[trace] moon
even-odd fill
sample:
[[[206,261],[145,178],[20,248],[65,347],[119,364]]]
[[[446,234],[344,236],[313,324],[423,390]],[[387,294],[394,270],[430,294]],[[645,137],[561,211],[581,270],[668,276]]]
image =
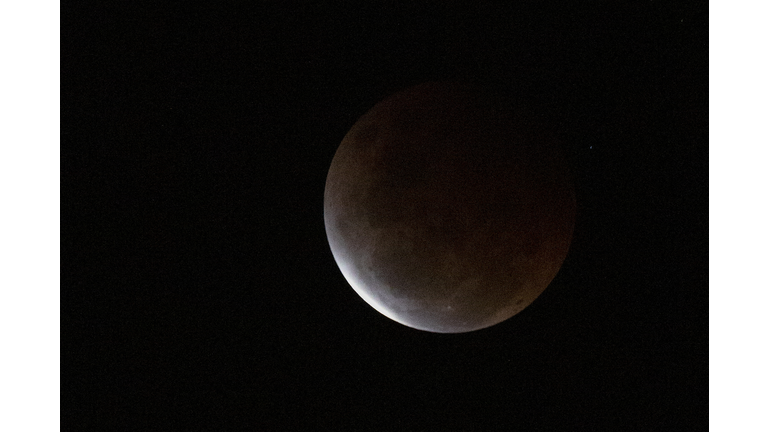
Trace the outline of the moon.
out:
[[[343,139],[333,159],[327,177],[324,196],[324,222],[331,251],[344,277],[361,298],[381,314],[408,327],[436,333],[462,333],[489,327],[510,318],[531,304],[555,278],[568,252],[574,228],[576,209],[574,188],[567,165],[557,142],[522,110],[516,109],[493,93],[468,85],[452,83],[426,83],[404,90],[380,102],[358,120]]]

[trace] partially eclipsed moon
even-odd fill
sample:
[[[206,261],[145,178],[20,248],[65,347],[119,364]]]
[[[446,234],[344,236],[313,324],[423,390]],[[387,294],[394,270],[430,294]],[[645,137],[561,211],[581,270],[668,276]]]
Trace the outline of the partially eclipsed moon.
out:
[[[325,225],[332,253],[347,281],[364,300],[382,314],[411,328],[440,333],[461,333],[488,327],[512,317],[533,302],[553,280],[564,260],[571,241],[575,217],[574,191],[565,162],[556,144],[530,122],[491,97],[465,86],[428,83],[408,89],[384,100],[359,119],[344,138],[333,159],[326,181],[324,204]]]

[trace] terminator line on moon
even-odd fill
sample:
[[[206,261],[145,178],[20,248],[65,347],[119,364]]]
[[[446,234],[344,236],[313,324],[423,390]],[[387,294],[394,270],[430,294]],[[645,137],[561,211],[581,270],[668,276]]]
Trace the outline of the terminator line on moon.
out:
[[[377,104],[354,124],[337,150],[327,176],[324,199],[325,226],[330,247],[339,268],[354,290],[370,305],[388,318],[413,328],[437,333],[460,333],[486,328],[514,316],[534,301],[555,277],[568,252],[575,222],[575,192],[563,157],[554,141],[517,110],[509,109],[495,97],[469,86],[443,83],[427,83],[402,91]]]

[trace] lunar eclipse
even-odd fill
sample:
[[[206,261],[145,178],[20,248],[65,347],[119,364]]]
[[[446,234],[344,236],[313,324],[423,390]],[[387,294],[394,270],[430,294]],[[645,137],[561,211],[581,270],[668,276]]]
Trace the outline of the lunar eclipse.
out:
[[[524,111],[480,88],[456,83],[426,83],[404,90],[378,103],[355,123],[342,141],[331,163],[325,186],[324,215],[327,236],[333,256],[349,284],[369,305],[394,321],[416,329],[440,333],[462,333],[489,327],[512,317],[532,303],[554,279],[567,255],[574,227],[576,208],[575,194],[568,167],[556,140]]]

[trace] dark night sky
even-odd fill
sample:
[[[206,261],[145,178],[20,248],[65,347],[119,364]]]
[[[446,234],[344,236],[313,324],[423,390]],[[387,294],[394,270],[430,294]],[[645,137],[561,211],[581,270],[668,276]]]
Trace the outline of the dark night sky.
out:
[[[98,403],[82,409],[98,429],[155,430],[549,430],[701,430],[707,425],[707,137],[707,4],[648,1],[617,5],[612,2],[570,2],[555,7],[541,2],[479,2],[447,6],[441,3],[341,2],[312,6],[259,5],[264,2],[213,3],[209,7],[167,1],[163,7],[104,10],[100,3],[68,11],[85,24],[66,31],[64,60],[83,64],[62,96],[62,185],[74,191],[62,210],[73,222],[63,227],[62,248],[73,265],[61,275],[74,286],[92,278],[98,289],[64,292],[72,310],[94,310],[94,316],[73,318],[99,337],[94,342],[76,341],[71,350],[91,353],[98,366],[86,370],[101,391]],[[409,329],[378,314],[353,292],[336,266],[326,240],[322,214],[324,179],[338,144],[360,115],[389,94],[421,82],[457,78],[500,86],[539,113],[564,144],[576,181],[579,209],[572,248],[556,280],[528,309],[498,326],[467,334],[439,335]]]

